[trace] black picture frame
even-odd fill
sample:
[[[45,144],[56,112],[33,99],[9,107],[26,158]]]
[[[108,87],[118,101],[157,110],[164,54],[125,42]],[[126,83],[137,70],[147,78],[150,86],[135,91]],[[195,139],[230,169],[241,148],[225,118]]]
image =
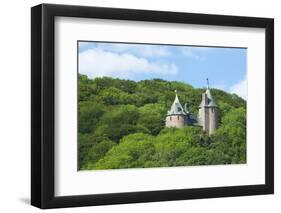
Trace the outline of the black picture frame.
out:
[[[220,197],[270,194],[274,193],[274,77],[274,20],[270,18],[263,18],[217,15],[187,13],[156,11],[123,9],[119,9],[96,7],[74,6],[46,4],[42,4],[31,8],[31,204],[37,207],[45,209],[50,208],[70,207],[113,204],[147,202],[205,198],[215,198]],[[264,28],[266,33],[265,64],[265,90],[266,95],[265,126],[265,184],[258,185],[232,186],[207,188],[152,191],[121,193],[65,196],[56,197],[54,194],[55,184],[54,158],[55,110],[54,59],[55,61],[54,46],[54,21],[57,16],[70,17],[93,18],[154,22],[209,25],[228,26],[259,28]]]

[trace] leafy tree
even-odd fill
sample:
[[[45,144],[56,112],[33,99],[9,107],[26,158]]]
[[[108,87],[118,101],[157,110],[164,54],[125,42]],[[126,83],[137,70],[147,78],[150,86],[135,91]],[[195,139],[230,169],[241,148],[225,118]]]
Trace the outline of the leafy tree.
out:
[[[106,136],[110,139],[116,142],[117,142],[124,136],[137,132],[138,127],[137,126],[137,121],[139,117],[139,113],[137,107],[136,107],[132,105],[121,105],[117,107],[113,107],[103,114],[99,121],[98,126],[95,132],[96,137],[97,136]]]
[[[104,158],[100,159],[94,166],[95,169],[110,169],[123,168],[144,167],[150,161],[155,151],[154,149],[153,140],[154,140],[153,136],[141,133],[135,133],[137,134],[132,134],[123,138],[118,146],[113,147],[107,154]]]
[[[176,89],[182,104],[186,103],[190,112],[197,115],[202,93],[205,89],[197,89],[185,83],[173,81],[171,82],[160,79],[145,80],[138,82],[107,77],[91,79],[84,75],[79,75],[78,87],[79,131],[78,136],[79,158],[79,169],[102,169],[135,168],[202,165],[237,164],[246,162],[246,101],[234,94],[230,94],[218,89],[212,89],[212,94],[219,108],[220,114],[220,126],[210,137],[198,126],[187,126],[181,129],[171,128],[165,128],[165,116],[175,98],[174,90]]]
[[[99,143],[94,144],[88,151],[86,157],[85,156],[86,166],[82,169],[87,169],[92,167],[98,160],[105,156],[108,151],[114,146],[117,144],[112,141],[108,140],[104,140]]]
[[[231,160],[231,163],[246,163],[246,110],[242,107],[233,109],[222,118],[222,122],[219,128],[211,137],[214,142],[212,145],[215,149],[229,156]]]
[[[81,102],[79,105],[79,132],[82,133],[89,133],[95,129],[100,118],[103,114],[105,109],[104,105],[101,104],[97,102]]]
[[[164,127],[164,119],[163,119],[165,116],[166,110],[162,105],[158,104],[147,104],[139,108],[140,115],[138,121],[139,124],[143,126],[149,130],[150,134],[155,135],[157,135]]]
[[[92,84],[92,81],[85,75],[80,75],[79,73],[78,88],[78,100],[79,102],[84,101],[90,100],[96,92]]]
[[[97,97],[98,101],[99,101],[106,105],[112,105],[129,104],[134,104],[134,97],[123,91],[114,87],[110,87],[103,89],[99,94],[98,99]]]

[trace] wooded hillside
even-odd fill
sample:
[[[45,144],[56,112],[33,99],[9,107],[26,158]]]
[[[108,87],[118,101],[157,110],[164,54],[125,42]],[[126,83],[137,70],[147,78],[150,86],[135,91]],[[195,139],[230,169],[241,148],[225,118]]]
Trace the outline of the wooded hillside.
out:
[[[159,79],[147,80],[136,82],[128,80],[115,79],[107,77],[91,79],[84,75],[79,75],[78,87],[79,109],[79,135],[78,139],[79,151],[79,166],[81,170],[99,169],[136,168],[199,165],[232,164],[246,163],[246,101],[234,94],[230,94],[218,89],[210,90],[220,110],[220,126],[210,137],[203,132],[200,127],[190,126],[180,129],[164,127],[166,114],[175,98],[174,89],[178,91],[179,98],[182,104],[186,103],[190,112],[197,115],[202,93],[205,89],[197,89],[187,84],[180,82],[170,82]]]

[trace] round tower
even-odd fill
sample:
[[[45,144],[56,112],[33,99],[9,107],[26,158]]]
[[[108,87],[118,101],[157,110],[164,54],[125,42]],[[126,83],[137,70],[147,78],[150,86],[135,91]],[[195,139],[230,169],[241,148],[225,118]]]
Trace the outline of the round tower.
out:
[[[185,111],[180,103],[177,95],[177,91],[174,92],[176,92],[176,96],[174,101],[172,105],[170,110],[168,112],[166,117],[166,121],[165,126],[168,127],[173,127],[180,128],[184,127],[187,123],[187,115]]]
[[[180,128],[184,127],[186,123],[185,122],[185,115],[167,115],[166,120],[166,127],[171,127]]]
[[[208,130],[209,134],[215,133],[214,132],[218,127],[218,114],[219,116],[218,108],[216,107],[209,107],[209,132]]]
[[[203,130],[207,132],[209,135],[213,133],[218,127],[219,113],[218,108],[211,94],[211,91],[210,91],[208,79],[207,80],[207,87],[206,91],[202,94],[202,100],[200,105],[199,106],[198,121],[200,126],[202,126]]]

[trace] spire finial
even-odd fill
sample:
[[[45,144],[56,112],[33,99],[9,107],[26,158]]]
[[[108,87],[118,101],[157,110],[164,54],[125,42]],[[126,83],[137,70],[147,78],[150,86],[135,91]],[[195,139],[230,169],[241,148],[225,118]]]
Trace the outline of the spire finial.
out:
[[[207,85],[207,89],[209,89],[209,81],[207,77],[206,79]]]

